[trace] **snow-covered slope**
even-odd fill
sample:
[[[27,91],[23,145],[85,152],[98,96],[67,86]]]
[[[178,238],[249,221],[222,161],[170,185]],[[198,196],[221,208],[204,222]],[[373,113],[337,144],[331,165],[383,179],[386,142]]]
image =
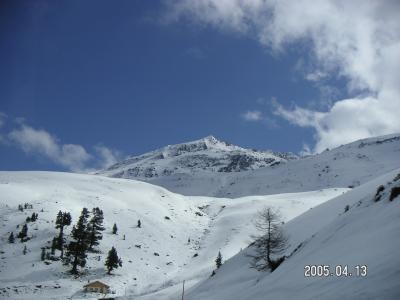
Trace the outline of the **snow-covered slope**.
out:
[[[398,252],[400,245],[400,194],[390,202],[390,195],[393,187],[400,188],[400,170],[396,170],[369,182],[343,195],[318,206],[287,223],[285,227],[290,237],[290,244],[286,254],[290,256],[272,273],[259,272],[249,268],[250,259],[247,255],[253,250],[251,246],[225,263],[215,276],[191,289],[187,294],[185,299],[192,300],[225,300],[298,299],[400,299],[400,262]],[[306,265],[326,265],[330,267],[329,277],[304,277],[304,270]],[[331,276],[337,265],[348,266],[348,271],[352,276]],[[355,265],[367,266],[367,276],[357,276]],[[377,189],[381,185],[385,186],[378,203],[375,196]],[[346,204],[350,209],[345,212]]]
[[[226,144],[210,137],[194,142],[171,146],[140,156],[131,158],[115,165],[106,170],[96,173],[102,175],[142,180],[164,187],[171,191],[186,195],[202,195],[233,198],[251,195],[259,195],[274,194],[286,192],[300,192],[332,187],[342,187],[357,186],[397,168],[400,168],[400,134],[360,140],[313,156],[304,157],[299,159],[292,155],[272,152],[257,152]]]
[[[219,250],[223,253],[224,258],[230,258],[248,245],[250,234],[254,232],[252,217],[263,205],[271,205],[280,209],[286,221],[313,207],[347,191],[347,189],[333,189],[295,194],[247,197],[238,199],[231,199],[200,197],[186,197],[172,193],[163,188],[146,183],[131,180],[107,178],[101,176],[48,172],[0,172],[0,299],[56,299],[98,297],[98,295],[89,296],[82,293],[82,286],[89,280],[99,279],[110,285],[117,295],[128,295],[128,299],[165,299],[178,288],[183,280],[187,280],[187,287],[208,277],[214,265],[214,260]],[[89,210],[98,206],[104,211],[106,231],[99,247],[100,253],[89,254],[87,266],[81,277],[73,278],[68,273],[68,268],[59,261],[45,263],[40,260],[41,247],[50,246],[49,242],[57,233],[54,222],[58,210],[70,211],[75,224],[82,208],[86,206]],[[23,244],[18,239],[13,245],[7,242],[10,232],[18,233],[25,220],[33,212],[39,213],[38,221],[28,223],[28,236],[32,238]],[[122,268],[115,270],[113,276],[107,276],[104,266],[105,255],[114,245],[123,261]],[[18,204],[31,203],[33,207],[22,212],[17,210]],[[118,225],[118,235],[110,234],[113,223]],[[67,240],[70,232],[72,225],[66,228]],[[22,254],[24,245],[28,248],[26,255]],[[141,228],[136,227],[138,218],[142,224]]]

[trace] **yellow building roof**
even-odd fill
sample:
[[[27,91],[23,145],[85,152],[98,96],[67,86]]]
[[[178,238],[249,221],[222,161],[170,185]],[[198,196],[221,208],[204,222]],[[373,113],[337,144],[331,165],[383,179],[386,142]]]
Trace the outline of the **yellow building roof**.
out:
[[[91,282],[84,286],[85,288],[88,287],[102,288],[106,287],[104,288],[109,288],[109,286],[99,281],[93,281],[95,282]]]

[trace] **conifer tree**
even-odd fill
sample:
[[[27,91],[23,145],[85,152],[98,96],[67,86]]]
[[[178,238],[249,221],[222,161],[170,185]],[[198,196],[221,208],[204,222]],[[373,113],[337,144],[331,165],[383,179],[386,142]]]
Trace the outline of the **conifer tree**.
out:
[[[42,249],[41,254],[41,261],[44,261],[46,257],[46,254],[45,247],[40,248]]]
[[[23,250],[23,255],[26,255],[27,252],[27,248],[25,244]]]
[[[51,250],[51,254],[53,255],[55,254],[55,250],[57,249],[58,244],[58,240],[55,236],[52,241]]]
[[[112,270],[122,266],[122,261],[118,256],[116,249],[113,247],[112,247],[108,254],[105,264],[105,265],[107,269],[107,274],[111,274],[111,272]]]
[[[10,243],[14,243],[15,241],[14,235],[12,231],[9,236],[8,241]]]
[[[118,230],[116,223],[114,223],[112,230],[112,234],[117,234]]]
[[[87,225],[87,221],[89,214],[88,210],[85,208],[83,208],[77,224],[73,226],[71,233],[73,240],[69,244],[67,248],[67,263],[72,265],[71,273],[75,274],[79,273],[78,272],[77,266],[84,267],[86,264],[86,257],[87,257],[86,253],[88,249],[88,240]]]
[[[37,220],[38,216],[38,214],[36,213],[32,213],[31,218],[30,217],[31,222],[35,222]]]
[[[60,257],[63,258],[64,252],[64,227],[67,226],[71,225],[72,219],[70,213],[66,212],[63,212],[59,211],[56,218],[56,229],[60,229],[59,235],[57,239],[57,249],[61,251],[61,253]]]
[[[219,269],[221,267],[222,263],[222,256],[220,251],[219,250],[218,255],[215,261],[217,269]]]
[[[27,236],[28,228],[27,224],[24,224],[20,232],[17,237],[20,238],[21,242],[24,242],[24,240]]]
[[[98,245],[100,240],[102,239],[102,235],[101,231],[104,231],[105,229],[103,226],[103,219],[104,221],[103,211],[97,207],[92,209],[92,217],[89,222],[88,225],[88,234],[89,250],[93,250],[93,247]]]
[[[141,228],[141,223],[140,218],[137,223],[137,227],[140,228]]]

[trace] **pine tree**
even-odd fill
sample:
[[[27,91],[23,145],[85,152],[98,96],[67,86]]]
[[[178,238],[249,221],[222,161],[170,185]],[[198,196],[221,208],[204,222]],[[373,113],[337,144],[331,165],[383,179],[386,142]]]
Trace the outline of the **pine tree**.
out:
[[[23,250],[23,255],[26,255],[27,252],[27,248],[25,244]]]
[[[104,221],[103,211],[97,207],[92,209],[92,214],[93,214],[88,224],[88,231],[89,233],[88,238],[89,246],[89,250],[92,250],[94,246],[97,246],[102,238],[102,233],[100,232],[106,230],[103,226],[103,219]]]
[[[52,241],[51,250],[51,254],[54,255],[55,253],[56,248],[57,250],[58,242],[58,238],[56,237],[54,237]]]
[[[79,273],[78,272],[77,266],[84,267],[86,264],[86,257],[87,257],[86,253],[88,249],[88,240],[87,225],[87,221],[89,214],[88,210],[85,208],[83,208],[77,224],[73,226],[71,233],[73,240],[69,244],[67,248],[67,263],[72,265],[71,273],[75,274]]]
[[[36,213],[32,213],[31,219],[30,217],[31,222],[35,222],[37,220],[38,216],[38,214]]]
[[[222,256],[220,251],[219,250],[218,255],[215,261],[217,269],[219,269],[221,267],[222,263]]]
[[[24,209],[22,205],[20,203],[18,206],[18,210],[22,212],[23,212]]]
[[[44,261],[46,257],[46,252],[44,247],[40,248],[42,249],[41,254],[41,261]]]
[[[28,228],[27,224],[24,224],[20,232],[17,237],[20,238],[21,242],[24,242],[24,240],[27,236]]]
[[[105,264],[105,265],[107,269],[107,274],[111,274],[111,272],[112,270],[122,266],[122,261],[118,256],[116,249],[113,247],[112,247],[108,254]]]
[[[118,230],[116,223],[114,223],[112,230],[112,234],[117,234]]]
[[[137,223],[137,227],[140,228],[141,228],[141,223],[140,218]]]
[[[60,257],[63,258],[64,254],[64,227],[67,226],[71,225],[72,219],[70,213],[66,212],[63,212],[59,211],[56,218],[56,229],[60,229],[59,235],[57,239],[57,249],[61,251]]]
[[[253,267],[261,271],[268,269],[272,271],[284,260],[284,256],[274,261],[273,256],[282,253],[286,249],[287,239],[282,229],[282,224],[280,216],[277,212],[274,212],[271,208],[267,207],[260,211],[255,225],[257,230],[258,230],[263,234],[260,236],[256,236],[254,241],[255,253],[252,257],[253,259]]]
[[[14,243],[15,241],[14,235],[12,231],[9,236],[8,241],[10,243]]]

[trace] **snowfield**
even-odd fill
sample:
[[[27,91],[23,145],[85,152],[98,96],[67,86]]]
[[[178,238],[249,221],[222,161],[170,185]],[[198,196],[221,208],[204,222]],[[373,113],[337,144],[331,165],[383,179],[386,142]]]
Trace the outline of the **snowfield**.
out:
[[[206,299],[211,300],[231,299],[229,300],[295,299],[400,299],[400,261],[398,256],[400,224],[400,196],[390,201],[390,192],[393,187],[400,187],[400,169],[367,183],[343,195],[326,202],[289,221],[285,226],[290,238],[290,245],[286,252],[287,258],[273,273],[256,271],[249,268],[250,262],[248,255],[254,250],[250,247],[233,257],[222,266],[215,276],[196,286],[188,292],[185,299],[192,300]],[[337,265],[347,265],[350,276],[304,277],[304,268],[308,265],[328,265],[333,274]],[[356,276],[356,265],[367,265],[367,276]],[[380,200],[375,203],[374,196],[379,185],[384,185],[385,189]],[[344,211],[345,205],[349,205],[349,211]],[[397,181],[393,180],[397,174]]]
[[[234,199],[203,197],[188,197],[172,193],[163,188],[139,181],[107,178],[102,176],[49,172],[0,172],[0,250],[0,297],[4,299],[65,299],[69,297],[76,299],[96,299],[100,296],[82,293],[82,286],[91,280],[100,280],[110,285],[116,296],[126,295],[126,299],[167,299],[180,289],[182,281],[186,280],[188,288],[207,278],[211,273],[218,250],[226,260],[247,246],[254,231],[253,218],[257,211],[266,205],[281,209],[285,222],[328,200],[344,193],[349,189],[328,189],[311,192],[249,197]],[[58,210],[71,212],[74,225],[83,207],[100,207],[104,212],[106,229],[99,247],[100,253],[89,254],[87,265],[80,277],[75,278],[68,274],[69,267],[63,266],[60,261],[44,263],[40,259],[41,247],[50,246],[51,239],[58,234],[54,222]],[[29,242],[21,243],[17,238],[14,244],[7,243],[10,231],[17,235],[26,218],[34,212],[39,214],[38,221],[28,223]],[[113,271],[114,275],[106,275],[104,264],[106,254],[114,245],[123,261],[123,267]],[[18,204],[31,203],[33,207],[22,212],[17,210]],[[110,230],[115,222],[118,227],[118,235],[113,235]],[[66,228],[67,241],[72,225]],[[22,254],[24,245],[28,248],[26,255]],[[140,218],[142,228],[137,228],[137,222]]]

